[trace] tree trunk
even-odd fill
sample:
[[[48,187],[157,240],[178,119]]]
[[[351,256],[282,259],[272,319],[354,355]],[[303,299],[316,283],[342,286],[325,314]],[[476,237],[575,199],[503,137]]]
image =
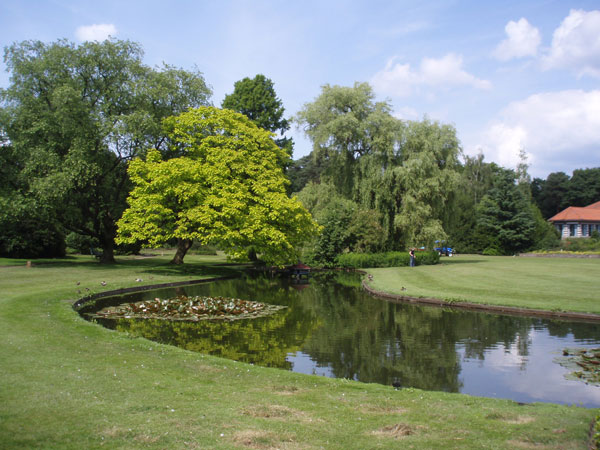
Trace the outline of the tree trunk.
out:
[[[114,219],[113,221],[110,213],[107,213],[102,221],[102,226],[103,230],[101,233],[100,243],[103,252],[100,258],[100,263],[113,264],[116,262],[114,256],[115,237],[117,228]]]
[[[183,260],[185,255],[189,249],[192,245],[192,239],[178,239],[176,253],[173,258],[170,262],[170,264],[183,264]]]
[[[114,256],[114,248],[112,244],[108,244],[110,245],[105,245],[101,248],[103,252],[100,258],[100,263],[106,263],[111,264],[116,262]]]

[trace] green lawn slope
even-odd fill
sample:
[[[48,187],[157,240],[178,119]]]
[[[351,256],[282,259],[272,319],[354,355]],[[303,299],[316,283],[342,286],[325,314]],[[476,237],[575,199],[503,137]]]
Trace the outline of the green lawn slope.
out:
[[[231,274],[237,269],[218,265],[223,259],[189,255],[183,267],[168,266],[169,255],[149,259],[121,258],[115,266],[101,266],[90,257],[37,262],[29,269],[22,260],[7,261],[0,269],[0,448],[87,449],[102,448],[121,449],[152,448],[159,449],[261,449],[470,448],[474,449],[555,448],[587,448],[589,427],[598,410],[548,404],[519,405],[513,401],[478,398],[462,395],[405,389],[396,391],[391,387],[299,374],[249,365],[199,354],[110,331],[80,318],[71,307],[76,298],[87,293],[148,284],[190,280]],[[435,279],[437,275],[462,264],[435,267],[428,277]],[[487,260],[467,262],[462,263],[484,273]],[[424,268],[416,268],[411,276],[426,275]],[[375,271],[377,283],[383,277]]]
[[[368,283],[374,290],[410,297],[434,298],[454,302],[458,301],[554,311],[568,311],[600,314],[600,258],[555,258],[495,257],[472,255],[459,255],[451,258],[443,257],[439,265],[395,268],[367,269],[374,279]]]

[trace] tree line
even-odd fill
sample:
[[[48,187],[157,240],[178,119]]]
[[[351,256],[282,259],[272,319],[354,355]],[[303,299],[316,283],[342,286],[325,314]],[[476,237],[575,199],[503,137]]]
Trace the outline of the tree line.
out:
[[[314,264],[333,265],[338,254],[350,252],[385,252],[415,246],[431,247],[443,239],[461,251],[506,254],[551,244],[559,238],[545,219],[560,207],[599,200],[599,169],[576,170],[571,178],[561,172],[530,181],[525,157],[516,169],[503,168],[482,158],[463,155],[454,127],[431,120],[405,121],[394,118],[389,102],[378,102],[367,82],[348,87],[324,85],[318,98],[306,104],[296,116],[288,119],[271,80],[262,75],[237,81],[218,109],[209,104],[212,93],[201,73],[165,65],[153,68],[143,65],[143,49],[134,42],[114,40],[77,45],[63,40],[48,44],[33,40],[17,43],[5,48],[4,59],[11,75],[9,87],[0,91],[0,256],[34,257],[63,255],[67,246],[87,252],[90,247],[101,247],[103,262],[113,262],[115,251],[138,251],[141,245],[175,245],[179,251],[173,261],[180,263],[193,242],[215,245],[235,256],[280,264],[301,258]],[[313,144],[312,154],[292,162],[293,141],[284,135],[293,123],[302,128]]]

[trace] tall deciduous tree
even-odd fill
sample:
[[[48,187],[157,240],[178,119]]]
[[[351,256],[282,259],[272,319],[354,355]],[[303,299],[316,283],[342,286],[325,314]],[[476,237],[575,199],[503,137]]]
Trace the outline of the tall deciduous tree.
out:
[[[296,118],[313,143],[313,157],[325,168],[321,174],[321,178],[334,184],[341,195],[358,203],[362,209],[378,211],[387,249],[401,248],[407,245],[426,245],[445,237],[442,220],[447,200],[457,180],[458,157],[460,148],[454,127],[427,120],[416,122],[403,122],[392,116],[390,104],[383,102],[375,102],[373,91],[367,83],[355,83],[354,87],[324,86],[321,95],[313,102],[305,105]]]
[[[269,132],[259,128],[245,116],[230,110],[222,110],[212,107],[201,107],[167,119],[164,124],[170,141],[183,155],[163,161],[158,151],[150,149],[145,160],[137,159],[131,162],[129,172],[135,185],[128,200],[129,206],[119,222],[119,242],[143,241],[150,245],[158,245],[175,238],[179,240],[178,251],[172,262],[180,265],[193,238],[204,244],[215,244],[234,257],[245,257],[249,247],[255,248],[265,262],[277,264],[296,262],[300,245],[320,229],[299,201],[286,195],[287,180],[279,163],[284,153],[273,141]]]
[[[258,74],[252,79],[247,77],[235,83],[233,93],[226,95],[222,103],[222,107],[228,109],[244,114],[259,127],[269,131],[280,136],[274,140],[278,146],[286,151],[287,155],[287,159],[291,158],[293,150],[293,140],[284,136],[290,128],[289,122],[284,116],[285,111],[282,101],[278,98],[274,88],[273,82],[262,74]],[[284,166],[287,166],[288,162],[286,160]]]
[[[19,156],[19,173],[26,182],[20,191],[29,201],[51,209],[56,220],[67,230],[97,238],[103,248],[103,262],[114,261],[114,241],[117,221],[125,207],[125,200],[130,188],[126,162],[143,153],[148,147],[165,148],[164,138],[160,133],[160,121],[165,117],[207,102],[210,92],[199,73],[180,70],[166,66],[161,70],[150,69],[142,64],[142,50],[139,45],[128,41],[107,40],[101,43],[87,42],[79,46],[63,41],[47,44],[31,41],[15,44],[5,49],[5,60],[11,75],[11,85],[2,94],[2,109],[0,129]]]
[[[368,83],[355,83],[353,87],[332,86],[328,85],[323,86],[321,94],[311,103],[307,103],[294,119],[313,143],[313,156],[324,169],[323,176],[332,181],[343,195],[347,197],[353,196],[357,161],[362,157],[368,155],[377,155],[379,165],[387,166],[397,155],[404,125],[391,115],[391,106],[385,102],[375,102],[375,95]]]

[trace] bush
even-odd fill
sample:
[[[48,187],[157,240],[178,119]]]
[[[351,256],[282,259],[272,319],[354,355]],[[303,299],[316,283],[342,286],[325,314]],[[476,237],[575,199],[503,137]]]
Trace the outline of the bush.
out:
[[[64,257],[66,253],[65,239],[61,225],[44,216],[43,212],[39,213],[31,204],[11,204],[0,201],[0,256],[15,258],[41,258]]]
[[[204,245],[199,243],[198,241],[194,240],[194,241],[188,253],[192,254],[201,255],[216,255],[217,253],[218,248],[214,246],[210,245]]]
[[[564,240],[560,241],[559,247],[562,250],[577,252],[596,252],[600,251],[600,243],[596,238],[591,237],[589,238],[568,238]]]
[[[483,251],[483,255],[490,256],[501,256],[503,255],[501,251],[497,248],[493,247],[488,247]]]
[[[356,269],[363,268],[392,267],[396,267],[409,266],[410,258],[407,252],[388,252],[386,253],[348,253],[342,254],[337,257],[337,267]],[[421,252],[416,253],[416,265],[430,265],[437,264],[440,258],[438,253],[433,251]]]
[[[89,254],[92,247],[97,248],[99,245],[98,240],[89,236],[82,235],[74,232],[72,232],[67,235],[66,239],[66,243],[67,247],[76,251],[81,254]]]

